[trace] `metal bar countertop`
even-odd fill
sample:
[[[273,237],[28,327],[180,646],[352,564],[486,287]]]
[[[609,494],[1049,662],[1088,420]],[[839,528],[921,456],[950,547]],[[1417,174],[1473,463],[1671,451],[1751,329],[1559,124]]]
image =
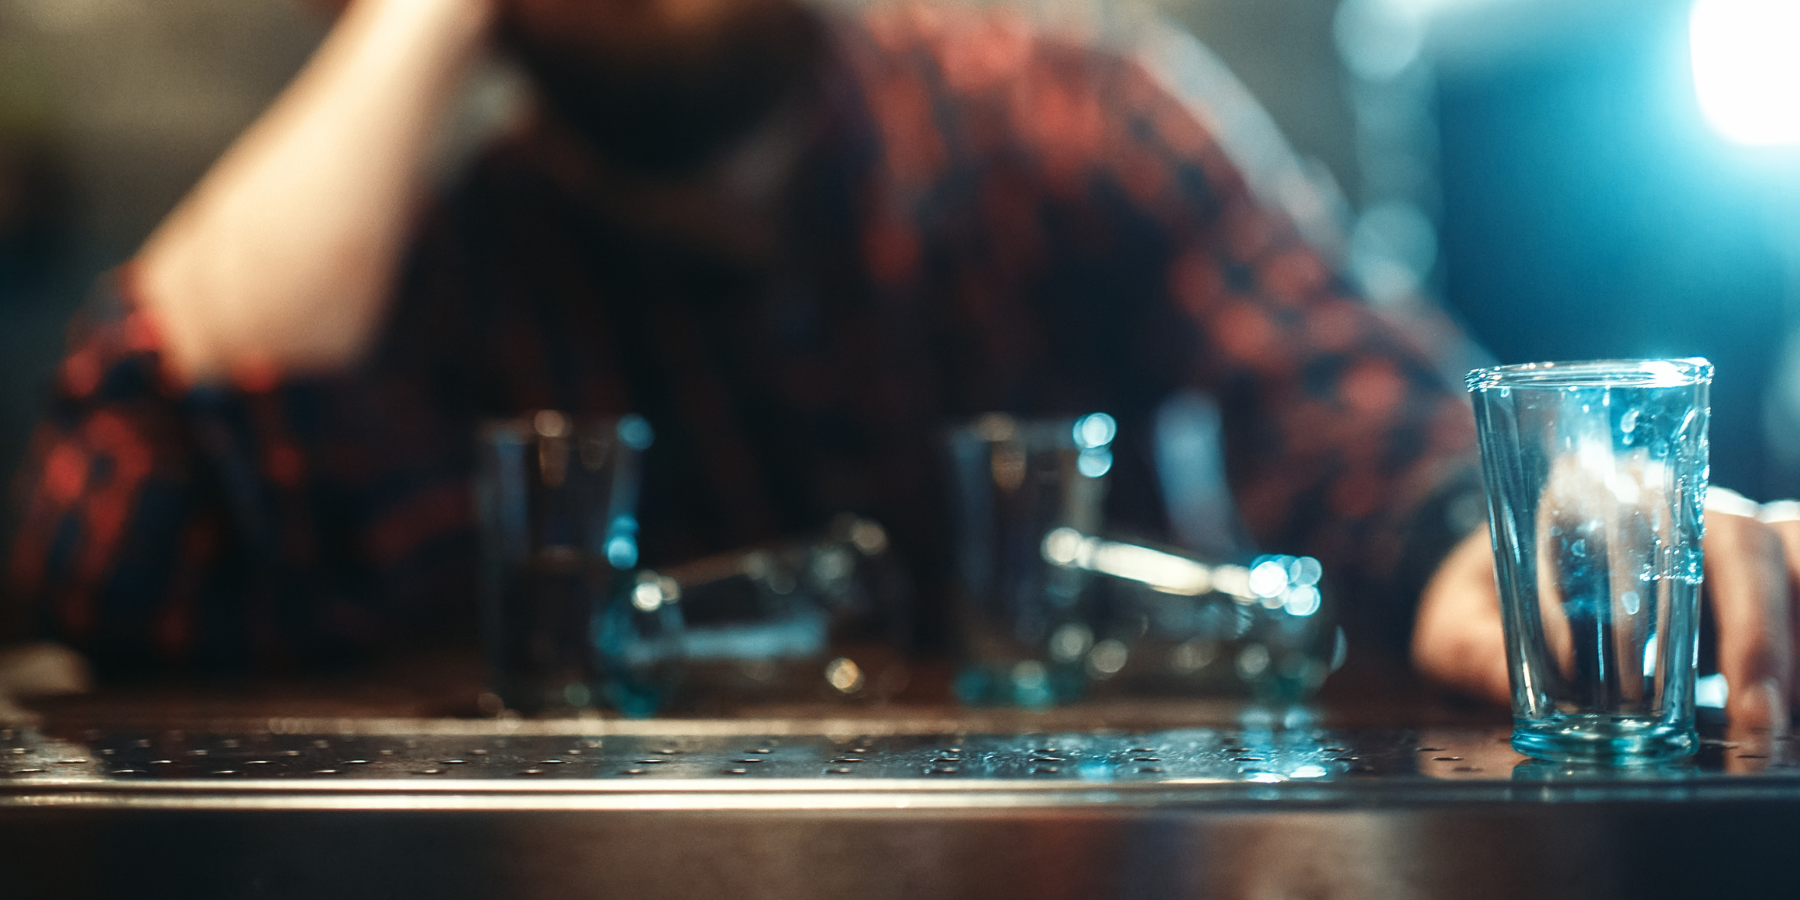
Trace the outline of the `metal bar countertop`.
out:
[[[1099,703],[1042,712],[970,710],[929,703],[870,709],[804,708],[634,721],[598,716],[537,720],[478,718],[372,691],[313,682],[302,693],[210,693],[204,689],[117,690],[45,708],[37,724],[0,727],[0,897],[857,897],[1608,897],[1800,895],[1787,862],[1800,842],[1800,744],[1784,736],[1709,729],[1700,755],[1678,765],[1604,770],[1544,764],[1513,753],[1503,717],[1356,699],[1396,693],[1382,684],[1325,697],[1316,708],[1270,711],[1215,701]],[[448,692],[475,694],[479,682],[463,681]]]

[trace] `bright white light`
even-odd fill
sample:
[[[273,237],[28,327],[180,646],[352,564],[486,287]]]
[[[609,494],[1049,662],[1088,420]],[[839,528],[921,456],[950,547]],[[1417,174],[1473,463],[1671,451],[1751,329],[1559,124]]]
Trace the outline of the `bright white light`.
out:
[[[1703,112],[1715,129],[1734,142],[1754,146],[1800,143],[1800,50],[1800,4],[1790,0],[1696,0],[1690,14],[1690,50],[1695,89]]]
[[[1103,449],[1088,449],[1080,452],[1077,461],[1077,469],[1082,475],[1092,478],[1098,478],[1106,474],[1110,469],[1113,460],[1110,451]]]
[[[1289,566],[1289,579],[1294,585],[1303,586],[1312,586],[1318,584],[1322,576],[1322,566],[1318,560],[1311,557],[1301,556],[1292,561]]]
[[[1249,589],[1260,598],[1278,598],[1289,586],[1287,567],[1283,561],[1270,559],[1259,563],[1251,569],[1249,577]]]
[[[1073,437],[1079,447],[1090,450],[1105,448],[1114,439],[1117,431],[1116,421],[1110,416],[1104,413],[1093,413],[1079,419],[1075,424],[1073,431]]]
[[[1728,699],[1728,686],[1723,674],[1714,674],[1698,678],[1695,685],[1695,703],[1697,707],[1723,709]]]
[[[660,608],[665,598],[660,586],[654,581],[637,584],[632,594],[632,604],[638,609],[645,612],[652,612]]]
[[[1082,548],[1084,538],[1077,530],[1067,527],[1061,527],[1051,531],[1045,538],[1041,550],[1043,558],[1052,564],[1066,566],[1076,564],[1078,555]]]
[[[1317,588],[1310,586],[1301,586],[1290,589],[1286,594],[1283,601],[1284,608],[1291,615],[1298,617],[1308,617],[1318,612],[1322,604],[1322,597]]]
[[[1144,583],[1162,592],[1193,597],[1213,588],[1213,570],[1201,563],[1176,555],[1136,545],[1116,542],[1102,542],[1095,547],[1090,568],[1103,573]]]

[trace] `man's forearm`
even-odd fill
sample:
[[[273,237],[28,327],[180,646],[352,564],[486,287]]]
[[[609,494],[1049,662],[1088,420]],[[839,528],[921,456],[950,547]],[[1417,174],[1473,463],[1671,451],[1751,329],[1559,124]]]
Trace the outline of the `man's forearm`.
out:
[[[469,65],[484,44],[495,0],[356,0],[297,79],[218,162],[149,239],[137,257],[139,298],[161,326],[166,363],[176,376],[191,383],[218,380],[247,365],[273,366],[282,371],[330,371],[353,363],[372,341],[380,323],[424,180],[427,151]]]

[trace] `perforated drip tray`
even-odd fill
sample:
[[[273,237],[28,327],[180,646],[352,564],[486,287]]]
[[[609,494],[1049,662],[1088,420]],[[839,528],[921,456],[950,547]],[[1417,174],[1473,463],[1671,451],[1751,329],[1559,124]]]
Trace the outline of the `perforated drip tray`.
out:
[[[1331,803],[1733,797],[1800,796],[1800,750],[1790,738],[1708,739],[1698,757],[1678,765],[1604,770],[1531,762],[1510,749],[1506,728],[1194,728],[1136,733],[1115,732],[846,734],[804,733],[792,721],[762,733],[738,723],[637,723],[621,734],[614,723],[400,720],[336,724],[272,721],[273,730],[210,728],[194,730],[0,729],[0,803],[343,803],[347,792],[377,804],[476,805],[503,797],[506,804],[681,805],[702,794],[714,805],[915,805],[1172,803],[1220,801]]]

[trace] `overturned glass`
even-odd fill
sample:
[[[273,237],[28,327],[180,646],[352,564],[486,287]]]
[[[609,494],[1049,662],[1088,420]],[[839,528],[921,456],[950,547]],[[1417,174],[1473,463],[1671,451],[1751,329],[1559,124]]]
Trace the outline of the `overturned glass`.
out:
[[[1041,554],[1049,564],[1095,574],[1094,626],[1070,624],[1051,637],[1050,652],[1058,660],[1081,661],[1096,694],[1246,696],[1268,703],[1292,703],[1310,695],[1343,660],[1346,650],[1342,636],[1324,614],[1323,566],[1308,556],[1262,555],[1244,564],[1209,562],[1179,550],[1088,536],[1063,527],[1044,537]]]
[[[910,677],[904,655],[908,623],[903,584],[888,553],[887,532],[876,521],[844,514],[816,537],[727,553],[660,570],[638,570],[620,584],[594,631],[606,702],[628,715],[641,716],[672,709],[688,712],[715,711],[735,704],[826,701],[881,702],[902,690]]]
[[[1162,459],[1173,474],[1188,476],[1188,492],[1204,500],[1206,517],[1217,521],[1211,552],[1243,559],[1243,563],[1206,558],[1189,551],[1103,537],[1102,510],[1118,425],[1104,412],[1065,420],[1033,420],[992,413],[952,432],[948,442],[953,467],[957,581],[955,608],[960,657],[954,690],[963,703],[1039,707],[1094,695],[1246,696],[1264,702],[1293,702],[1313,692],[1345,653],[1340,632],[1327,622],[1320,564],[1311,557],[1238,555],[1231,550],[1229,497],[1218,466],[1200,472],[1194,462],[1217,458],[1216,430],[1191,436],[1180,459]]]

